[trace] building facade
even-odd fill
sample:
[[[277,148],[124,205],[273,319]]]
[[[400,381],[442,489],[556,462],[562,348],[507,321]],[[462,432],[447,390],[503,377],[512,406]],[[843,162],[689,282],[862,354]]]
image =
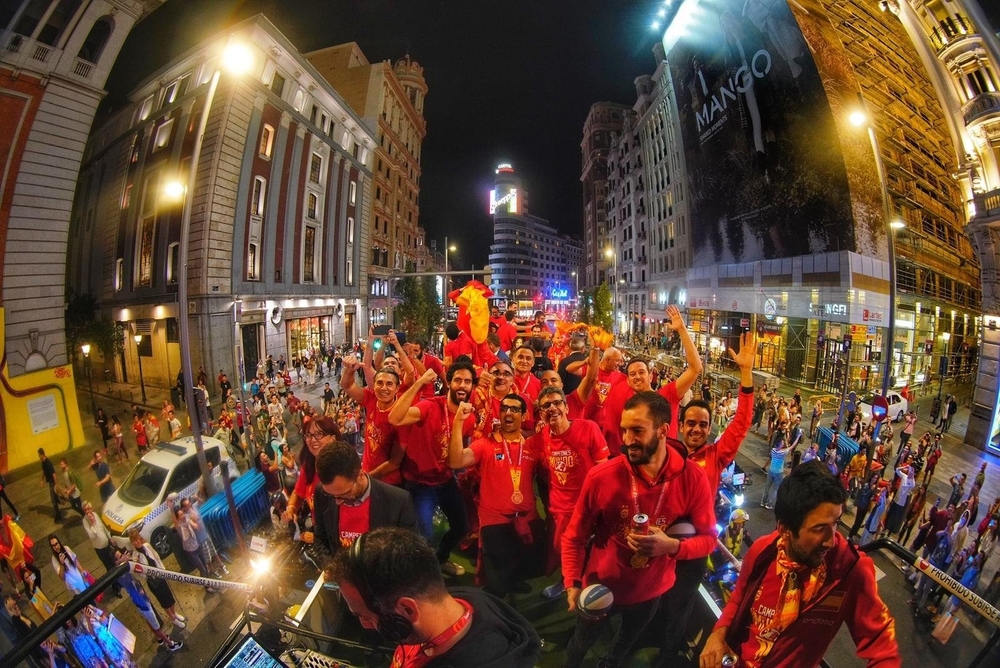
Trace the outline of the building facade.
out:
[[[975,0],[898,2],[890,0],[885,3],[885,13],[899,22],[923,60],[930,64],[930,72],[935,91],[946,111],[947,128],[954,142],[954,176],[966,205],[961,219],[967,222],[965,230],[974,245],[981,268],[983,322],[975,391],[965,439],[968,444],[1000,453],[1000,410],[998,406],[998,368],[1000,364],[1000,291],[997,274],[1000,221],[1000,40]]]
[[[833,392],[844,386],[869,391],[880,387],[886,356],[891,355],[891,383],[897,387],[937,384],[937,357],[945,357],[948,377],[970,373],[978,361],[980,322],[979,261],[963,231],[965,203],[949,103],[941,101],[935,89],[941,78],[894,15],[873,2],[812,0],[770,7],[726,0],[683,3],[664,32],[663,49],[668,64],[659,85],[668,92],[666,153],[677,152],[683,187],[673,190],[690,231],[679,260],[687,268],[686,303],[699,346],[722,354],[743,330],[754,328],[759,336],[757,368]],[[897,297],[893,310],[889,304],[888,222],[906,224],[893,235]],[[658,242],[650,251],[657,269],[662,251]],[[890,316],[895,328],[892,342],[887,339]]]
[[[513,306],[525,314],[542,309],[552,312],[568,312],[573,308],[575,284],[583,261],[583,245],[575,238],[562,234],[545,220],[528,213],[528,195],[512,165],[505,163],[496,168],[494,187],[490,194],[489,211],[494,221],[494,242],[491,246],[489,258],[492,275],[490,287],[496,299],[508,307]]]
[[[0,372],[8,381],[0,392],[0,472],[37,460],[36,447],[44,447],[51,455],[82,443],[82,433],[65,333],[65,271],[71,207],[84,147],[111,68],[132,26],[161,4],[161,0],[47,0],[22,0],[0,4],[0,149],[4,152],[0,194],[0,297],[2,350]],[[52,418],[39,421],[41,406]]]
[[[423,110],[428,89],[421,66],[407,55],[393,65],[389,61],[370,63],[356,43],[352,42],[305,54],[306,58],[377,133],[373,185],[373,219],[368,280],[369,318],[374,325],[390,323],[388,282],[393,271],[404,271],[411,267],[417,271],[430,270],[424,230],[419,224],[419,199],[422,142],[427,133]]]
[[[268,354],[277,361],[352,341],[367,329],[366,297],[372,174],[376,135],[323,77],[267,19],[258,15],[212,38],[152,74],[131,93],[129,103],[90,135],[73,210],[67,284],[80,292],[92,292],[112,317],[143,338],[137,343],[128,335],[124,355],[106,362],[120,380],[138,381],[140,355],[145,384],[172,387],[180,368],[178,308],[187,308],[191,324],[192,360],[213,378],[219,368],[237,378],[240,365],[250,377]],[[188,243],[188,304],[177,304],[180,243]],[[232,74],[223,67],[230,46],[238,44],[247,57],[245,74]],[[196,130],[201,115],[207,113],[207,127],[198,163],[192,164]],[[192,197],[191,238],[179,238],[185,196]],[[221,72],[215,99],[206,110],[208,84],[216,72]],[[196,190],[184,192],[191,170],[196,170]]]
[[[579,276],[581,289],[592,289],[601,283],[608,281],[608,268],[611,263],[605,254],[611,242],[607,217],[608,213],[607,158],[612,137],[620,132],[624,115],[630,108],[626,105],[609,102],[599,102],[591,106],[584,125],[581,146],[582,167],[581,176],[583,199],[583,265]]]

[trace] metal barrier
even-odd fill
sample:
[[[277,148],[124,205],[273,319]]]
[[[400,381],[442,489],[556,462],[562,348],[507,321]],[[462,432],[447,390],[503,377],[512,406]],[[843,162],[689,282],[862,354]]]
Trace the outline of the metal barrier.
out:
[[[842,471],[845,469],[851,460],[860,451],[860,445],[854,440],[841,433],[838,438],[837,443],[837,457],[838,469]],[[820,456],[824,458],[826,449],[833,439],[833,430],[827,427],[819,427],[817,430],[817,436],[816,440],[819,444],[820,448]]]
[[[270,511],[263,473],[255,469],[251,469],[232,482],[232,491],[241,525],[244,534],[249,533]],[[217,547],[231,546],[237,543],[236,529],[232,522],[224,493],[218,493],[206,501],[201,508],[201,513],[206,529]]]

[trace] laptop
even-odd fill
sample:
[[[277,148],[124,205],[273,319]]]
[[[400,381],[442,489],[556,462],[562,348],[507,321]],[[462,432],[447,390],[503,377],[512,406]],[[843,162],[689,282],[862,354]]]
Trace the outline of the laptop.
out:
[[[285,668],[286,664],[281,661],[259,643],[251,633],[243,637],[219,662],[215,664],[215,668]]]

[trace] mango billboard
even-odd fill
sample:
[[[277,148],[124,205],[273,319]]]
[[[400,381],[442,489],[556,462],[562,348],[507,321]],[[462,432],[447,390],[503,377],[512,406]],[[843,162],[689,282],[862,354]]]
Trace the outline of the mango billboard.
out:
[[[674,91],[685,160],[694,265],[747,262],[846,250],[885,257],[880,193],[872,149],[865,132],[849,129],[841,112],[857,101],[859,86],[819,3],[795,2],[795,13],[784,0],[685,0],[663,37]]]

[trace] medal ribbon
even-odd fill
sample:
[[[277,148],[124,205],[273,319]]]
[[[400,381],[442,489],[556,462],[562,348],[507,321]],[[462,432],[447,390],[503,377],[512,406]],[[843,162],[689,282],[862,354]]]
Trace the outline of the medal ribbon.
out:
[[[638,495],[638,488],[636,479],[636,475],[632,468],[631,464],[627,464],[626,469],[628,473],[634,508],[634,514],[638,514],[642,512],[639,506]],[[659,514],[666,492],[670,485],[670,481],[668,480],[663,482],[663,486],[652,514],[648,515],[651,523],[654,523]]]
[[[516,467],[513,462],[510,452],[509,443],[501,434],[495,434],[494,437],[503,444],[505,456],[508,462],[510,469],[510,475],[513,488],[513,494],[520,493],[521,467],[523,459],[525,440],[522,434],[519,438],[520,451]]]
[[[450,641],[470,623],[473,613],[473,608],[469,603],[461,599],[455,599],[464,607],[464,613],[457,621],[440,634],[429,641],[419,645],[402,645],[397,646],[392,662],[392,668],[421,668],[431,661],[435,655],[434,650]]]

